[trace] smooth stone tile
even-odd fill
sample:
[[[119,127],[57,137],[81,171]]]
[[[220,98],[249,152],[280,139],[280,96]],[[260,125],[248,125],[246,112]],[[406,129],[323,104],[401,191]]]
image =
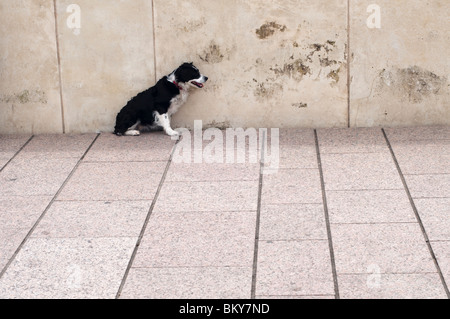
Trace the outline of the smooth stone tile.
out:
[[[343,299],[447,299],[446,294],[441,281],[437,273],[428,273],[424,274],[353,274],[339,275],[338,277],[340,296]]]
[[[48,196],[31,196],[27,197],[17,196],[11,196],[9,197],[0,197],[0,272],[7,263],[47,207],[53,198]]]
[[[0,170],[7,164],[14,155],[14,153],[9,153],[11,154],[5,153],[4,152],[3,156],[0,156]]]
[[[320,241],[263,241],[259,242],[256,295],[287,295],[291,296],[296,295],[334,295],[334,288],[328,243],[325,239]]]
[[[389,152],[389,149],[383,134],[380,128],[354,128],[348,129],[334,128],[332,129],[320,129],[317,131],[318,135],[319,145],[321,154],[332,153],[364,153],[385,152]]]
[[[101,134],[86,156],[84,161],[91,162],[125,162],[134,161],[138,162],[161,161],[168,161],[172,152],[175,142],[168,136],[160,132],[156,132],[152,133],[144,134],[138,137],[130,137],[124,136],[120,137],[113,134],[109,134],[107,133]]]
[[[327,202],[329,215],[331,223],[342,223],[346,224],[355,223],[380,223],[415,222],[417,221],[413,210],[405,190],[367,190],[365,191],[327,191]]]
[[[181,182],[185,181],[189,182],[220,181],[259,181],[260,164],[216,164],[218,163],[210,164],[199,164],[191,163],[193,164],[181,163],[172,163],[168,172],[166,179],[167,182]]]
[[[336,264],[338,274],[358,273],[366,274],[371,267],[375,267],[379,268],[381,273],[416,273],[435,272],[436,270],[419,225],[415,223],[409,224],[353,224],[349,225],[339,224],[333,224],[331,227]]]
[[[15,153],[20,150],[20,149],[32,136],[33,135],[18,134],[10,135],[0,134],[0,154],[5,153]]]
[[[117,292],[136,243],[137,238],[125,238],[70,239],[49,239],[35,238],[28,240],[0,281],[0,298],[17,299],[65,299],[114,298]]]
[[[212,182],[165,182],[163,186],[155,207],[153,212],[164,212],[168,213],[175,212],[190,212],[246,211],[256,211],[258,199],[258,181],[230,181]]]
[[[114,163],[82,163],[78,168],[57,199],[62,200],[152,200],[158,187],[166,166],[166,162],[133,162],[129,163],[123,162],[118,162]]]
[[[52,200],[52,196],[39,196],[33,197],[12,196],[8,197],[0,197],[0,225],[9,228],[31,228],[47,207]]]
[[[78,162],[78,158],[57,158],[42,156],[27,157],[17,156],[0,174],[0,183],[2,186],[0,190],[0,196],[9,196],[13,195],[22,196],[54,196],[58,191],[70,174]]]
[[[413,140],[417,141],[430,140],[450,140],[450,126],[424,126],[422,127],[386,128],[385,130],[387,134],[388,138],[390,142],[401,141]]]
[[[439,174],[437,175],[405,175],[406,182],[413,198],[426,198],[430,197],[432,198],[436,197],[445,198],[450,196],[450,174]]]
[[[173,155],[173,163],[201,163],[210,164],[214,163],[219,164],[227,163],[246,164],[258,164],[261,158],[260,145],[262,138],[255,130],[253,134],[246,135],[237,131],[230,133],[222,130],[214,132],[218,134],[210,138],[203,135],[203,139],[196,137],[192,131],[186,132],[182,134]],[[201,134],[206,134],[203,130]]]
[[[265,173],[263,177],[262,200],[263,205],[270,204],[304,203],[322,203],[322,195],[319,171],[316,169],[279,169],[276,173],[270,174]]]
[[[208,267],[212,266],[229,267],[251,267],[253,263],[253,251],[255,242],[256,212],[241,212],[199,213],[192,212],[171,214],[163,213],[158,213],[152,216],[133,265],[135,267]]]
[[[31,236],[33,237],[56,238],[82,237],[86,238],[109,237],[138,237],[140,233],[151,205],[151,201],[133,201],[123,202],[119,201],[105,202],[101,201],[95,202],[71,202],[54,202]]]
[[[325,220],[325,216],[322,204],[284,204],[280,205],[264,205],[261,209],[260,231],[259,236],[260,240],[297,240],[328,239],[327,234]]]
[[[315,135],[313,129],[291,128],[283,128],[279,130],[279,140],[280,146],[311,146],[315,148]],[[270,134],[267,134],[268,143],[271,143],[271,141],[274,137]]]
[[[120,298],[125,299],[246,299],[250,298],[252,281],[252,267],[197,267],[195,268],[132,268],[130,272]]]
[[[450,139],[448,140],[426,141],[414,141],[398,142],[393,144],[393,149],[403,174],[450,174]]]
[[[315,145],[280,145],[278,152],[278,154],[270,153],[270,157],[265,158],[264,165],[267,168],[288,168],[297,169],[314,168],[318,168],[317,152],[316,151]]]
[[[264,166],[268,169],[289,168],[318,168],[317,155],[315,140],[314,130],[308,129],[280,129],[278,139],[270,134],[267,137],[267,143],[265,150]]]
[[[10,228],[0,225],[0,272],[4,268],[14,254],[17,249],[25,238],[30,230],[29,228]]]
[[[381,189],[403,189],[403,185],[396,167],[390,153],[387,152],[383,153],[325,154],[321,156],[323,167],[325,186],[326,190],[358,190]]]
[[[450,241],[440,241],[436,242],[430,242],[441,270],[445,280],[447,284],[450,282]]]
[[[0,169],[2,169],[8,162],[25,144],[31,137],[31,135],[4,135],[0,134]]]
[[[442,240],[450,240],[450,198],[431,198],[429,199],[415,199],[414,202],[415,204],[428,236],[431,241]]]
[[[42,135],[36,135],[24,149],[21,153],[21,157],[44,156],[54,158],[81,158],[85,153],[94,140],[97,135],[95,134],[46,134]]]

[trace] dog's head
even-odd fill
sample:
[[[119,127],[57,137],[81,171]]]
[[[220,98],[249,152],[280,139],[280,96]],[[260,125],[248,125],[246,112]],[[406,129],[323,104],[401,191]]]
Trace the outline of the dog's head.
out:
[[[199,70],[192,64],[194,63],[183,63],[175,72],[176,81],[180,83],[185,83],[190,85],[196,88],[203,88],[204,84],[208,79],[209,78],[201,74]]]

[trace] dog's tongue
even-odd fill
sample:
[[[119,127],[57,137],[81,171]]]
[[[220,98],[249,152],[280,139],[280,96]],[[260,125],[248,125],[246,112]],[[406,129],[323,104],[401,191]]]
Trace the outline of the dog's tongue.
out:
[[[194,81],[193,83],[200,88],[203,88],[203,84],[199,83]]]

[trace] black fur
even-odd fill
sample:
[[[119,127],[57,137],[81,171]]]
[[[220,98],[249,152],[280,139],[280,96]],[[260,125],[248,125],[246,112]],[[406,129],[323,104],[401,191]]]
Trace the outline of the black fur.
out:
[[[165,76],[157,82],[156,85],[143,92],[140,93],[128,102],[126,106],[119,112],[116,118],[116,122],[114,134],[122,135],[131,127],[139,121],[144,126],[149,126],[153,125],[155,121],[153,113],[156,111],[160,114],[166,114],[170,108],[171,100],[179,94],[180,94],[180,89],[178,85],[168,81],[168,76]],[[194,79],[198,79],[201,75],[198,69],[194,67],[192,63],[184,63],[176,70],[174,72],[177,83],[186,83]]]

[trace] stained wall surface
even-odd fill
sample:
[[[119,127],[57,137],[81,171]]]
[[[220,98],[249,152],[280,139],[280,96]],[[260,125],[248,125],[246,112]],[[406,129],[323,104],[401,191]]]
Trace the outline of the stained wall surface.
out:
[[[57,57],[57,45],[55,35],[55,16],[52,1],[2,0],[0,4],[0,133],[62,132],[62,121],[59,80]]]
[[[366,15],[361,15],[374,0],[364,1],[352,1],[350,7],[351,12],[350,45],[352,53],[351,62],[351,112],[350,125],[359,127],[374,126],[406,126],[440,124],[450,124],[450,90],[449,86],[450,66],[449,54],[450,50],[450,1],[446,0],[420,1],[412,0],[377,0],[381,13],[381,28],[367,28]]]
[[[134,95],[154,84],[156,80],[172,71],[184,61],[193,62],[210,78],[204,90],[194,90],[187,103],[173,118],[173,126],[192,128],[194,120],[203,120],[204,127],[307,127],[392,126],[450,124],[449,61],[447,53],[450,49],[450,4],[447,0],[413,1],[361,0],[274,0],[268,1],[246,0],[27,0],[0,0],[0,133],[70,133],[112,131],[116,114]]]

